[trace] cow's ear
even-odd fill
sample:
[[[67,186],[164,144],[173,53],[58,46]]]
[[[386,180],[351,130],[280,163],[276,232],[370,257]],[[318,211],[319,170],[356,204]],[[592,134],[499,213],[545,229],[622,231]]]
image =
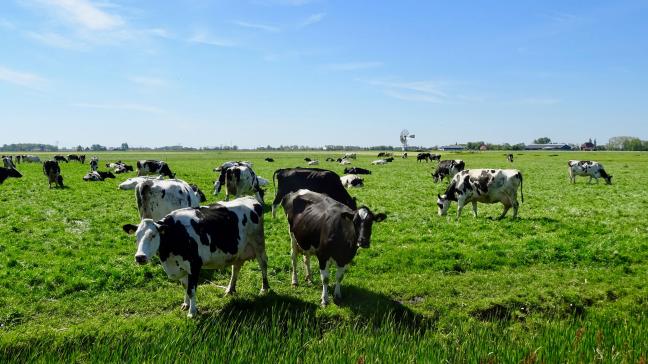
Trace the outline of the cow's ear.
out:
[[[161,236],[166,234],[168,226],[164,224],[164,221],[162,220],[155,222],[156,228],[157,226],[158,231]]]
[[[130,235],[134,234],[137,230],[137,226],[132,224],[127,224],[122,227],[125,232]]]
[[[387,217],[388,216],[384,213],[379,213],[374,216],[374,222],[379,222],[384,221]]]
[[[441,195],[439,194],[437,194],[438,199],[441,199]]]

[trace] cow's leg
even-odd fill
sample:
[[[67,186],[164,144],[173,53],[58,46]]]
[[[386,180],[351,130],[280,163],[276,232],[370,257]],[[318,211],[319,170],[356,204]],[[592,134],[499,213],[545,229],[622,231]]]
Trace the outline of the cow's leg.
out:
[[[298,250],[299,248],[296,240],[292,232],[290,232],[291,240],[291,254],[292,274],[292,278],[291,282],[293,287],[295,287],[298,285],[297,266],[297,258]]]
[[[458,200],[457,202],[458,206],[457,209],[456,218],[458,221],[459,217],[460,219],[461,213],[465,205],[465,202],[462,200]]]
[[[334,292],[334,300],[339,300],[342,298],[341,293],[341,283],[348,265],[344,265],[346,266],[337,266],[336,275],[336,284]]]
[[[498,218],[498,220],[499,220],[503,219],[509,210],[511,206],[510,203],[504,203],[504,209],[502,213]]]
[[[514,198],[512,202],[513,208],[513,218],[517,218],[518,214],[519,206],[519,201],[518,203],[517,198]]]
[[[184,311],[188,310],[190,305],[190,301],[191,297],[189,296],[187,288],[188,286],[188,276],[184,276],[180,281],[183,286],[185,290],[185,295],[183,304],[181,306],[181,310]]]
[[[322,288],[321,305],[324,306],[328,305],[329,301],[328,300],[328,286],[329,282],[328,259],[325,260],[320,257],[319,261],[321,281],[322,281]]]
[[[306,273],[305,280],[307,283],[312,284],[312,276],[310,264],[310,256],[304,254],[303,259],[304,264]]]
[[[191,271],[192,271],[188,276],[186,293],[189,297],[189,311],[187,315],[188,318],[192,318],[196,316],[197,312],[196,297],[196,292],[197,288],[200,269],[200,266],[194,267],[192,264]]]
[[[235,293],[236,291],[236,285],[239,273],[242,266],[242,262],[235,262],[232,266],[232,273],[231,277],[230,282],[225,292],[226,295],[230,295]]]
[[[264,294],[268,292],[270,288],[269,285],[267,273],[267,269],[268,261],[265,249],[258,248],[256,253],[256,257],[261,270],[262,276],[262,283],[261,294]],[[264,247],[264,243],[262,243],[259,247]]]
[[[477,201],[473,201],[472,204],[473,214],[476,219],[477,216]]]
[[[591,184],[592,178],[592,176],[589,176],[589,178],[588,183]]]

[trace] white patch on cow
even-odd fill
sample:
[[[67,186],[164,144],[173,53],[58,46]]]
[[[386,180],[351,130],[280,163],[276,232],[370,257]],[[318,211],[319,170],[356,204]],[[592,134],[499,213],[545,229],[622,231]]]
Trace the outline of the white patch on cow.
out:
[[[150,183],[150,188],[146,197],[141,201],[144,205],[138,207],[141,218],[150,218],[158,221],[168,214],[175,210],[188,207],[200,207],[200,197],[186,182],[179,180],[149,179]],[[141,194],[143,189],[142,181],[136,185],[137,194]]]
[[[328,300],[328,287],[329,281],[328,262],[324,270],[320,269],[320,275],[322,284],[322,288],[321,305],[324,306],[328,305],[329,301]]]
[[[348,266],[348,265],[340,267],[338,265],[336,272],[336,283],[335,287],[334,294],[335,299],[340,299],[342,298],[341,291],[341,284],[346,270]]]
[[[366,208],[361,208],[357,210],[358,214],[360,217],[362,221],[366,220],[367,216],[368,216],[368,212]]]
[[[371,163],[371,164],[376,165],[383,165],[387,163],[387,161],[383,159],[378,159],[380,160],[376,160]]]

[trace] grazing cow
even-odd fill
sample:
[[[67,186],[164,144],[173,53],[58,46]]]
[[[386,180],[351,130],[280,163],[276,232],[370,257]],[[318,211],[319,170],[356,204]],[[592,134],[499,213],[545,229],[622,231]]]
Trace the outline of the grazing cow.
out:
[[[97,171],[98,169],[98,165],[99,161],[98,157],[94,156],[91,158],[89,165],[90,164],[91,171]]]
[[[307,157],[303,159],[305,160],[303,161],[307,162],[311,162],[312,160],[312,159]]]
[[[380,160],[376,160],[370,163],[373,165],[383,165],[387,163],[389,163],[384,159],[378,159]]]
[[[371,174],[371,171],[369,170],[357,167],[354,167],[350,168],[345,168],[344,171],[345,174]]]
[[[63,178],[60,174],[60,168],[57,161],[53,160],[47,160],[43,165],[43,170],[44,174],[48,177],[49,188],[51,188],[54,183],[56,188],[57,184],[59,188],[64,188],[63,182]]]
[[[37,156],[33,155],[27,155],[22,157],[23,161],[25,161],[31,163],[41,163],[41,159]]]
[[[15,178],[21,178],[22,174],[15,169],[13,168],[6,168],[0,167],[0,184],[3,184],[6,179],[10,177]]]
[[[385,161],[388,163],[390,163],[394,161],[394,158],[392,157],[387,157],[389,158],[385,158]]]
[[[4,156],[2,157],[3,163],[5,168],[10,169],[15,169],[16,167],[11,157],[9,156]]]
[[[312,168],[294,168],[290,169],[279,169],[274,172],[273,177],[273,186],[276,177],[277,185],[275,198],[272,204],[272,211],[273,219],[276,215],[276,208],[287,194],[302,189],[307,189],[316,192],[325,194],[337,201],[349,207],[353,210],[357,209],[356,202],[349,194],[341,183],[339,175],[332,171]]]
[[[221,173],[218,180],[215,181],[213,194],[217,195],[222,187],[225,186],[226,200],[229,200],[229,196],[233,195],[237,198],[246,195],[255,195],[260,203],[263,203],[263,198],[264,190],[259,187],[269,184],[267,180],[258,177],[249,164],[240,164],[236,163],[226,168],[221,169]]]
[[[342,185],[346,188],[357,188],[364,187],[364,180],[358,176],[351,174],[347,174],[349,175],[345,175],[340,178]]]
[[[55,157],[54,155],[54,160],[58,162],[63,162],[68,163],[68,159],[65,156],[61,155],[56,155]]]
[[[175,210],[188,207],[199,207],[201,202],[206,202],[205,196],[196,185],[191,185],[181,180],[147,179],[135,185],[137,206],[141,219],[149,219],[158,220]]]
[[[329,157],[327,157],[326,160],[326,162],[336,162],[336,159]]]
[[[401,157],[401,158],[406,159],[408,158],[408,153],[406,152],[404,152]]]
[[[85,165],[86,155],[79,155],[79,160],[83,165],[84,163]]]
[[[309,164],[307,165],[311,166],[315,165],[319,165],[319,161],[317,160],[313,160],[307,163]]]
[[[354,161],[357,157],[357,154],[355,153],[345,153],[343,157],[343,159],[354,159]]]
[[[440,161],[441,159],[441,155],[439,154],[429,154],[431,155],[429,157],[430,161],[437,160],[435,161]]]
[[[272,162],[276,161],[272,158],[268,157],[264,159],[266,160],[264,161],[268,162]]]
[[[386,153],[384,152],[379,152],[377,155],[378,158],[381,158],[386,156]]]
[[[457,173],[465,169],[465,164],[463,160],[444,160],[439,162],[438,166],[432,174],[433,179],[434,183],[440,182],[446,177],[452,179]]]
[[[140,177],[134,177],[130,178],[123,182],[118,186],[118,189],[125,190],[134,190],[138,184],[148,180],[163,180],[163,176],[159,176],[155,177],[151,176],[142,176]]]
[[[17,164],[20,164],[22,160],[22,156],[20,155],[16,155],[15,160]]]
[[[114,174],[109,171],[107,172],[96,171],[92,171],[88,173],[82,178],[86,181],[103,181],[108,178],[115,178]]]
[[[517,217],[519,205],[517,198],[517,191],[519,186],[520,188],[522,202],[524,202],[523,191],[522,187],[523,181],[522,175],[518,170],[510,169],[476,169],[472,170],[464,170],[455,175],[452,180],[446,191],[443,195],[438,195],[437,206],[438,204],[438,214],[442,216],[446,215],[451,201],[457,201],[458,206],[457,211],[457,219],[459,219],[463,208],[468,202],[472,203],[474,217],[477,217],[477,203],[480,202],[490,204],[500,202],[504,205],[504,209],[498,219],[502,219],[511,207],[513,207],[513,218]]]
[[[171,178],[175,178],[175,173],[172,173],[167,163],[163,161],[151,160],[138,160],[137,163],[137,175],[140,176],[156,174],[162,175]]]
[[[427,161],[431,160],[431,154],[429,153],[419,153],[417,156],[417,162],[424,161],[429,162]]]
[[[611,184],[612,175],[608,175],[607,173],[601,164],[595,161],[587,161],[570,160],[568,163],[568,169],[570,180],[570,182],[575,183],[576,179],[576,176],[589,176],[588,183],[591,183],[592,178],[596,179],[597,185],[599,182],[599,178],[603,178],[606,184]]]
[[[334,296],[335,301],[341,299],[340,287],[345,271],[357,253],[358,248],[369,248],[371,239],[372,223],[385,220],[386,215],[382,213],[374,215],[367,207],[363,206],[356,210],[351,209],[326,195],[303,189],[287,195],[283,200],[282,205],[288,219],[291,241],[292,285],[297,286],[298,282],[296,269],[297,263],[297,254],[303,254],[306,271],[306,281],[311,281],[310,262],[310,255],[314,255],[318,258],[322,287],[321,305],[328,305],[329,262],[334,262],[337,266]]]
[[[507,154],[507,161],[511,163],[513,163],[514,159],[514,158],[513,154]]]
[[[346,159],[342,159],[338,162],[342,165],[350,165],[351,163],[352,162]]]
[[[71,154],[67,156],[68,161],[76,161],[81,162],[80,156],[75,154]]]
[[[262,278],[261,294],[269,290],[263,223],[263,208],[253,197],[245,197],[228,202],[221,202],[208,207],[186,208],[173,211],[162,220],[143,219],[138,226],[127,224],[122,227],[129,234],[135,233],[138,245],[134,260],[139,264],[146,264],[154,255],[158,255],[164,270],[170,279],[179,280],[184,287],[186,293],[181,309],[188,310],[188,317],[192,318],[197,314],[196,299],[196,292],[201,269],[219,269],[232,265],[232,275],[226,294],[234,294],[240,269],[244,262],[256,258],[260,267]]]

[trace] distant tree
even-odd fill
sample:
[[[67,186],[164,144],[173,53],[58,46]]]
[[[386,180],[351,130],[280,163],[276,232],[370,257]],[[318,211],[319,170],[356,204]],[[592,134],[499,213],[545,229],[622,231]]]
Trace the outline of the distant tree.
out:
[[[128,151],[129,150],[129,146],[128,143],[123,143],[122,142],[121,147],[120,149],[124,151]]]
[[[632,151],[639,151],[644,150],[642,141],[638,138],[629,138],[623,142],[623,150]]]
[[[524,150],[526,146],[524,143],[519,143],[511,146],[511,150],[517,151],[520,150]]]
[[[94,151],[106,151],[107,149],[106,147],[98,144],[94,144],[91,146],[91,150]]]
[[[79,144],[76,148],[76,151],[79,152],[83,151],[83,147],[80,145]]]
[[[609,139],[607,146],[609,150],[648,150],[645,146],[644,142],[639,139],[639,138],[631,136],[617,136]]]
[[[548,137],[541,137],[539,138],[534,140],[534,144],[547,144],[551,143],[551,139]]]
[[[466,143],[466,149],[471,150],[479,150],[481,145],[485,144],[484,143],[483,141],[479,141],[475,142],[470,142]]]

